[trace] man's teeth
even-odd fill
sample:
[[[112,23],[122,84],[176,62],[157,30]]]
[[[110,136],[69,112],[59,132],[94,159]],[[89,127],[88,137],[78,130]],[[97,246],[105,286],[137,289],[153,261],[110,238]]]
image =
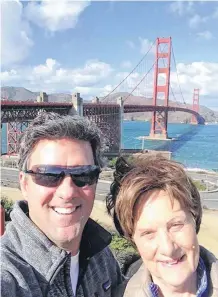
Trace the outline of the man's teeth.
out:
[[[56,207],[52,208],[55,209],[53,210],[60,214],[69,214],[73,213],[76,209],[78,207],[68,208],[63,208]]]

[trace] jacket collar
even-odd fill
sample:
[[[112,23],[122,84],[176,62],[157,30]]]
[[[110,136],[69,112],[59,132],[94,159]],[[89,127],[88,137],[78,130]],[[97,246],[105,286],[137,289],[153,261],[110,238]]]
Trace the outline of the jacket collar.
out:
[[[23,259],[35,269],[35,271],[49,282],[57,269],[64,264],[68,257],[68,253],[55,245],[44,234],[29,218],[29,211],[27,202],[22,200],[15,203],[11,216],[12,222],[9,223],[7,227],[6,235],[16,252],[20,257],[21,261]],[[110,244],[112,238],[111,234],[93,220],[89,219],[84,229],[80,249],[80,255],[84,255],[85,258],[90,258],[102,250],[108,245]]]
[[[89,218],[83,232],[80,248],[80,253],[84,255],[85,257],[90,258],[101,251],[111,243],[112,238],[111,234],[102,227],[100,225],[90,218]]]
[[[204,264],[206,268],[208,284],[208,296],[214,297],[218,296],[218,259],[209,251],[205,248],[201,246],[200,247],[200,256],[203,260]]]

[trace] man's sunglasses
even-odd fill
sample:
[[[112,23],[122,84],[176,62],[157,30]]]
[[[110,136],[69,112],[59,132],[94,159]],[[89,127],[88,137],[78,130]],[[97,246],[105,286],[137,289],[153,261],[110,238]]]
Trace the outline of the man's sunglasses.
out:
[[[46,187],[57,187],[64,180],[65,176],[69,175],[74,183],[78,187],[83,187],[88,185],[92,185],[96,183],[99,177],[101,171],[99,167],[95,165],[73,166],[66,167],[62,166],[54,165],[34,165],[31,170],[24,169],[24,172],[31,175],[34,182],[39,185]]]

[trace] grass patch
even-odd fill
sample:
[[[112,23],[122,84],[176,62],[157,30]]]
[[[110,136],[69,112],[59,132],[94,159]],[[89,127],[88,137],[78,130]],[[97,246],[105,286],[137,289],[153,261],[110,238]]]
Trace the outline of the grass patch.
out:
[[[122,237],[118,234],[116,233],[112,233],[112,241],[110,245],[110,248],[114,251],[124,251],[128,253],[137,253],[137,252],[134,246],[126,239]]]
[[[199,191],[206,191],[207,189],[206,185],[200,181],[198,180],[194,180],[193,182]]]

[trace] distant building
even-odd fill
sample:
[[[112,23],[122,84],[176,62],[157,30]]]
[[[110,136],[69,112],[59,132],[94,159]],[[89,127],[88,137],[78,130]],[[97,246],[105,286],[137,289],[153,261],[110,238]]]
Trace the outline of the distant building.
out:
[[[40,102],[38,103],[43,102],[48,102],[48,94],[47,96],[46,92],[40,92],[39,96],[37,96],[37,102]]]

